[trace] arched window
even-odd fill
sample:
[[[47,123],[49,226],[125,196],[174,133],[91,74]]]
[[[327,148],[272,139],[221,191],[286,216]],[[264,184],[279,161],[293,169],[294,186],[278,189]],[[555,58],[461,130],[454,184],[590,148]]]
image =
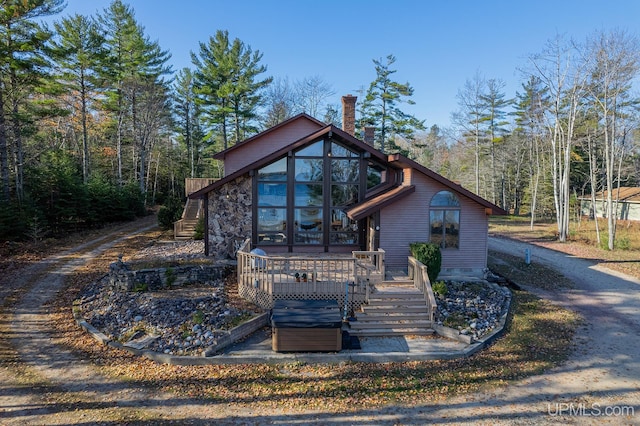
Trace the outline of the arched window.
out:
[[[430,242],[437,244],[443,249],[455,249],[459,248],[460,203],[457,197],[451,191],[441,191],[433,196],[430,205]]]

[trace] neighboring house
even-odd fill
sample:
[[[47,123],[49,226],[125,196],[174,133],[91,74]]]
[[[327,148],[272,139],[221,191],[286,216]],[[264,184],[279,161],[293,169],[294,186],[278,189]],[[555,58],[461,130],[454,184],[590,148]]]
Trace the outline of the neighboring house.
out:
[[[621,187],[612,191],[612,199],[616,207],[617,215],[617,219],[640,221],[640,187]],[[606,217],[607,191],[602,191],[595,194],[595,209],[593,205],[591,195],[579,198],[581,205],[581,215],[592,218],[596,217],[601,218]]]
[[[385,250],[386,269],[406,269],[410,242],[434,241],[442,246],[442,270],[482,275],[487,263],[488,216],[493,214],[504,215],[505,211],[444,177],[399,154],[385,154],[374,148],[372,128],[365,129],[365,141],[355,138],[355,96],[343,96],[343,129],[323,123],[305,114],[298,115],[214,156],[224,162],[225,177],[192,194],[189,198],[205,198],[205,218],[208,228],[205,238],[205,254],[217,257],[232,257],[239,242],[249,237],[253,248],[262,248],[267,254],[286,253],[349,253],[354,250]]]

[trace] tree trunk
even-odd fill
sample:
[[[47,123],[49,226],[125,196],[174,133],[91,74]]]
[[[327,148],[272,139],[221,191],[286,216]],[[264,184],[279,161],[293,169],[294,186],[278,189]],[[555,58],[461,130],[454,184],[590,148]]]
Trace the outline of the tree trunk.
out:
[[[2,200],[8,202],[10,201],[10,177],[8,160],[9,156],[7,137],[6,124],[4,112],[4,94],[2,90],[0,90],[0,173],[2,181]]]
[[[87,98],[86,87],[84,79],[84,72],[82,72],[81,77],[81,116],[83,140],[83,145],[82,149],[83,155],[82,161],[83,181],[85,185],[89,182],[89,153],[88,140],[87,117]]]

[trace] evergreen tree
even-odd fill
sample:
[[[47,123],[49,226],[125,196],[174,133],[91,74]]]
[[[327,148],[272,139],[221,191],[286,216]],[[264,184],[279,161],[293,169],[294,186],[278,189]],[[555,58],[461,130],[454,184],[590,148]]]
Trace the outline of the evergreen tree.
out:
[[[196,165],[198,162],[199,151],[197,147],[199,145],[197,140],[198,118],[195,101],[193,74],[189,68],[183,68],[178,74],[177,78],[174,85],[174,109],[177,119],[179,139],[185,145],[187,152],[189,171],[189,176],[192,178],[196,177]]]
[[[526,153],[530,203],[530,226],[532,230],[536,219],[540,181],[545,174],[545,167],[546,155],[543,142],[547,138],[548,132],[545,120],[545,112],[549,107],[549,95],[540,78],[535,76],[530,76],[527,82],[523,84],[523,93],[516,93],[515,110],[515,134],[524,141]],[[520,201],[522,196],[519,185],[516,189],[516,198],[515,213],[519,214]]]
[[[127,110],[123,91],[125,82],[130,73],[129,69],[131,65],[127,53],[133,50],[133,44],[131,40],[137,28],[132,9],[119,0],[115,0],[98,19],[105,31],[106,43],[108,51],[103,70],[105,81],[109,82],[109,86],[105,88],[106,97],[104,107],[115,116],[115,122],[116,178],[119,186],[123,186],[124,182],[123,169],[123,147],[125,135],[125,119],[127,115]]]
[[[48,30],[37,23],[35,19],[58,13],[64,6],[63,0],[8,0],[3,2],[0,12],[0,172],[2,183],[1,198],[9,202],[11,196],[10,192],[11,182],[9,163],[9,152],[12,152],[16,194],[19,200],[23,198],[24,178],[24,163],[23,136],[24,120],[28,118],[24,112],[25,103],[40,84],[48,65],[45,55],[46,42],[52,36]]]
[[[491,163],[491,200],[495,205],[499,199],[501,207],[505,208],[504,177],[504,167],[501,171],[503,184],[500,191],[498,190],[497,179],[498,166],[497,163],[497,147],[503,143],[504,136],[507,132],[504,126],[509,123],[506,119],[507,114],[505,110],[511,103],[512,101],[506,98],[504,91],[505,84],[502,80],[492,79],[488,79],[486,87],[488,90],[480,95],[480,101],[484,103],[483,110],[487,112],[479,119],[485,123],[487,134],[489,141],[489,155]]]
[[[409,144],[413,143],[416,130],[424,130],[424,121],[419,120],[415,117],[402,111],[398,105],[404,102],[412,106],[415,102],[409,98],[413,95],[413,89],[408,82],[403,84],[392,80],[392,76],[396,71],[389,68],[395,63],[396,59],[393,55],[388,55],[384,63],[382,59],[374,61],[377,78],[370,85],[361,108],[361,127],[373,125],[376,129],[376,137],[380,150],[384,152],[390,149],[397,149],[396,138],[398,137],[406,140]]]
[[[154,131],[148,128],[150,121],[140,122],[138,98],[142,97],[147,103],[151,98],[152,109],[166,102],[159,102],[158,94],[166,90],[166,83],[162,77],[172,72],[166,64],[170,57],[168,52],[162,50],[156,41],[151,41],[144,33],[144,27],[137,24],[133,11],[128,5],[123,4],[121,0],[115,0],[99,19],[106,30],[106,44],[109,50],[104,74],[112,84],[108,91],[108,106],[115,115],[117,124],[116,141],[118,161],[118,180],[122,185],[122,144],[127,124],[137,158],[132,158],[133,177],[138,183],[142,194],[146,192],[146,178],[147,156],[150,142],[147,138]],[[146,103],[147,109],[151,105]],[[167,117],[166,113],[161,116]]]
[[[237,38],[230,42],[228,31],[218,30],[214,36],[210,38],[207,44],[201,42],[199,55],[191,53],[192,61],[195,66],[196,92],[198,96],[198,101],[207,117],[206,121],[210,128],[209,138],[213,140],[216,132],[220,135],[224,150],[232,143],[237,143],[256,130],[255,123],[257,108],[262,100],[261,92],[273,79],[269,77],[262,80],[257,80],[259,75],[266,72],[266,66],[260,64],[262,54],[258,51],[253,52],[250,46],[246,45]]]
[[[76,15],[55,23],[57,37],[53,44],[53,50],[56,61],[57,79],[70,99],[69,108],[74,109],[79,108],[78,114],[72,115],[79,115],[82,139],[82,161],[83,183],[88,183],[90,172],[89,137],[88,124],[89,112],[100,88],[99,65],[104,62],[104,39],[97,24],[93,19],[80,15]]]

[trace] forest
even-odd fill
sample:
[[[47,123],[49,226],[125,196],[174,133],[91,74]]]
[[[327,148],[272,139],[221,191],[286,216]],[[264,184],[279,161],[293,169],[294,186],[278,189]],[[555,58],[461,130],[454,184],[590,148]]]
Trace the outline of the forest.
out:
[[[135,218],[155,206],[168,206],[179,215],[184,198],[184,179],[194,177],[221,178],[222,168],[212,155],[302,112],[340,127],[340,108],[330,102],[336,94],[320,74],[290,82],[287,76],[270,76],[260,52],[220,28],[191,53],[192,67],[174,71],[168,63],[172,55],[149,37],[129,4],[116,0],[96,16],[64,15],[64,0],[8,0],[0,8],[0,240],[39,239]],[[639,186],[640,162],[638,96],[633,85],[640,72],[640,46],[635,35],[619,30],[593,32],[586,40],[578,41],[557,35],[523,64],[521,89],[514,94],[505,94],[505,82],[475,72],[459,90],[451,128],[440,128],[405,112],[402,106],[414,103],[412,84],[393,81],[395,57],[391,54],[372,60],[377,79],[362,86],[356,127],[374,126],[378,150],[402,153],[516,215],[528,215],[532,225],[539,220],[555,220],[560,242],[569,237],[569,222],[579,214],[578,199],[606,190],[606,247],[615,249],[616,188]],[[57,18],[51,26],[43,24],[44,17]]]

